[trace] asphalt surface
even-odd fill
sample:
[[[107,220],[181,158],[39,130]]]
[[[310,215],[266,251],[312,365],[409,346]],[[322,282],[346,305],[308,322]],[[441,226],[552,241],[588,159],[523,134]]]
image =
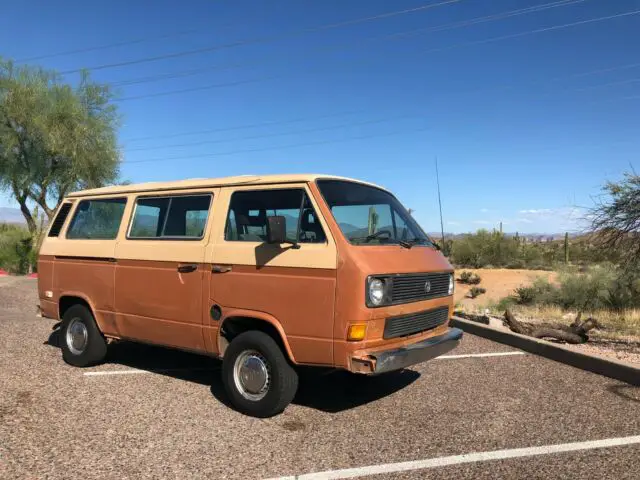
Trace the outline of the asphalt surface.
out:
[[[489,451],[640,435],[640,389],[532,355],[438,359],[389,376],[362,378],[340,373],[324,375],[314,371],[303,371],[298,397],[283,414],[267,420],[248,418],[228,408],[219,377],[219,362],[204,357],[131,343],[112,345],[106,365],[81,370],[63,363],[50,320],[0,307],[0,478],[267,478]],[[369,478],[417,479],[538,478],[639,478],[640,469],[640,444],[625,446],[447,466],[406,472],[377,475]],[[452,355],[509,352],[515,349],[467,334]],[[135,369],[146,370],[132,374],[121,373]]]

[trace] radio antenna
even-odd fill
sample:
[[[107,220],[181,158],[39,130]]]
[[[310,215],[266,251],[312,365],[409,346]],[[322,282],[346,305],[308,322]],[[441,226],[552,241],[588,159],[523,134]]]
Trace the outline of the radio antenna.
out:
[[[436,172],[437,188],[439,207],[440,218],[441,228],[441,235],[442,247],[445,251],[445,240],[443,222],[442,209],[441,198],[439,178],[438,159],[435,155],[435,166]]]

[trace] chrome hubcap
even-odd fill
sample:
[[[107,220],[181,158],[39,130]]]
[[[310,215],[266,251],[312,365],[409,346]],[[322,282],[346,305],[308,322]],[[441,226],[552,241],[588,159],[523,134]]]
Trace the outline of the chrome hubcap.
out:
[[[67,346],[71,353],[78,355],[82,354],[88,342],[88,332],[86,327],[80,319],[74,317],[71,321],[67,329],[66,336],[66,340]]]
[[[254,350],[248,350],[241,353],[237,358],[234,364],[234,380],[236,388],[244,398],[254,401],[258,401],[265,397],[268,391],[270,384],[270,369],[267,360],[258,352]]]

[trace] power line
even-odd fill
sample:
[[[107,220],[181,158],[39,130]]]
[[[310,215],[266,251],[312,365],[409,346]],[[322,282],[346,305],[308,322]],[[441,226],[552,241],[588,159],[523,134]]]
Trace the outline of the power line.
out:
[[[124,140],[128,142],[139,141],[161,138],[166,139],[171,138],[209,133],[256,128],[259,127],[285,124],[296,123],[311,120],[315,120],[340,116],[352,115],[353,114],[362,113],[366,110],[354,110],[350,111],[346,111],[316,116],[299,117],[280,121],[271,121],[227,127],[200,130],[196,131],[178,133],[162,135],[158,135],[142,137],[136,137]]]
[[[610,82],[602,84],[588,86],[584,87],[574,90],[575,91],[584,91],[594,89],[607,87],[635,83],[640,82],[640,78],[631,78],[633,79],[628,79]]]
[[[166,54],[139,58],[139,59],[99,65],[91,67],[68,70],[59,73],[63,74],[76,73],[86,69],[92,71],[139,64],[199,54],[208,52],[253,44],[268,43],[287,38],[357,24],[425,10],[460,2],[461,0],[447,0],[437,3],[431,3],[411,8],[381,14],[313,27],[288,31],[282,34],[259,37],[205,47],[197,49],[187,50]]]
[[[185,147],[222,143],[244,140],[249,140],[291,135],[301,134],[340,129],[351,127],[383,123],[395,120],[410,118],[416,118],[416,115],[411,114],[407,115],[402,115],[380,119],[357,122],[344,123],[339,125],[334,125],[294,131],[274,133],[256,135],[226,139],[206,140],[202,141],[178,144],[173,144],[149,147],[143,147],[127,149],[127,152],[156,150],[172,148]]]
[[[513,17],[584,2],[585,0],[561,0],[545,4],[528,7],[465,20],[436,26],[410,30],[370,37],[354,42],[326,46],[307,51],[307,53],[341,50],[362,46],[366,42],[399,38],[420,33],[427,33],[438,32],[471,26],[487,22],[501,20]],[[217,70],[225,70],[255,65],[255,62],[236,62],[230,64],[216,65],[202,68],[171,72],[126,80],[113,82],[112,86],[123,86],[153,82],[176,78],[181,78]],[[262,63],[268,64],[271,60]]]
[[[417,129],[396,131],[385,133],[369,135],[348,137],[343,139],[308,142],[253,149],[246,149],[208,154],[184,156],[165,157],[161,158],[126,161],[121,162],[126,164],[139,163],[157,162],[177,160],[187,160],[199,158],[210,158],[220,156],[225,156],[243,153],[249,153],[273,150],[282,150],[290,148],[348,142],[349,141],[385,137],[410,133],[414,133],[424,131],[429,129],[429,127],[424,127]]]
[[[122,46],[126,46],[136,44],[143,43],[147,41],[164,39],[187,35],[203,31],[203,29],[192,29],[189,30],[153,36],[144,37],[130,40],[126,40],[118,42],[97,46],[82,48],[47,54],[17,59],[15,63],[23,63],[57,57],[110,49]],[[229,24],[222,26],[225,27],[229,25]]]
[[[191,131],[169,134],[157,135],[125,139],[125,142],[133,142],[156,139],[160,138],[164,139],[205,134],[249,129],[269,126],[289,124],[335,117],[352,115],[367,112],[367,110],[353,110],[320,115],[300,117],[289,119],[237,125],[229,127],[224,127]],[[531,83],[535,85],[554,82],[566,79],[582,77],[632,68],[640,67],[640,62],[637,62],[618,66],[609,67],[566,75],[538,81]],[[509,88],[513,88],[513,85],[503,85],[503,86],[487,89],[478,89],[470,91],[456,92],[450,93],[457,95],[480,91],[500,90]],[[167,145],[149,148],[150,149],[197,145],[209,143],[208,141],[185,144],[175,145]],[[612,84],[623,83],[632,83],[640,79],[632,79],[628,81],[614,82],[592,86],[594,88],[608,86]],[[306,133],[310,130],[305,131],[298,131],[278,133],[273,135],[285,135],[299,133]],[[262,138],[262,136],[254,136],[236,138],[231,140],[238,140],[258,138]],[[145,150],[145,148],[137,148],[129,151],[134,151]],[[344,125],[357,125],[353,123]],[[578,89],[575,91],[580,91],[583,89]]]
[[[484,16],[461,21],[453,22],[439,26],[422,28],[386,35],[388,37],[405,36],[417,33],[427,33],[443,31],[458,28],[494,21],[546,10],[585,2],[587,0],[560,0],[552,2],[523,8]]]
[[[218,88],[235,86],[248,84],[283,78],[289,76],[285,74],[274,75],[259,77],[252,79],[248,79],[229,82],[226,82],[198,87],[192,87],[176,90],[137,95],[114,99],[113,102],[122,102],[141,99],[159,97],[178,94],[214,89]]]
[[[600,17],[569,23],[536,29],[518,33],[474,41],[460,43],[428,50],[413,52],[424,54],[444,51],[450,49],[493,42],[509,39],[550,31],[552,31],[598,22],[639,14],[640,10],[636,10],[618,14]],[[239,85],[242,84],[255,83],[292,76],[289,74],[279,74],[238,81],[213,84],[196,87],[192,87],[176,90],[172,90],[147,94],[137,95],[114,100],[118,102],[172,95]],[[294,75],[305,75],[313,72],[322,71],[322,69],[309,69]],[[353,65],[353,61],[347,63]]]
[[[474,41],[460,43],[445,47],[423,51],[423,53],[427,53],[438,52],[460,47],[487,43],[509,39],[550,31],[558,30],[571,27],[598,22],[639,14],[640,10],[634,10],[613,15],[605,16],[564,24],[551,26],[518,33]]]

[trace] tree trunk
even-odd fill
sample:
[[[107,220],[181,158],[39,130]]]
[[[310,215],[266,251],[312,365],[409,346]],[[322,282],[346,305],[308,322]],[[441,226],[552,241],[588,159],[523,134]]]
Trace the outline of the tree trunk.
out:
[[[587,342],[589,338],[587,333],[594,328],[601,328],[601,325],[594,318],[589,318],[585,321],[581,321],[581,313],[579,313],[574,321],[571,325],[565,325],[557,323],[548,323],[534,324],[518,321],[510,310],[506,310],[504,316],[504,322],[513,332],[537,338],[552,338],[566,343],[577,344]]]
[[[21,212],[23,215],[27,224],[27,226],[31,235],[35,235],[37,231],[37,226],[36,221],[33,216],[26,203],[28,196],[28,192],[21,192],[18,186],[14,183],[12,183],[12,188],[15,200],[18,202]]]
[[[21,212],[23,215],[26,221],[28,229],[31,235],[35,235],[37,231],[37,225],[35,220],[29,209],[24,201],[18,201],[20,208]]]

